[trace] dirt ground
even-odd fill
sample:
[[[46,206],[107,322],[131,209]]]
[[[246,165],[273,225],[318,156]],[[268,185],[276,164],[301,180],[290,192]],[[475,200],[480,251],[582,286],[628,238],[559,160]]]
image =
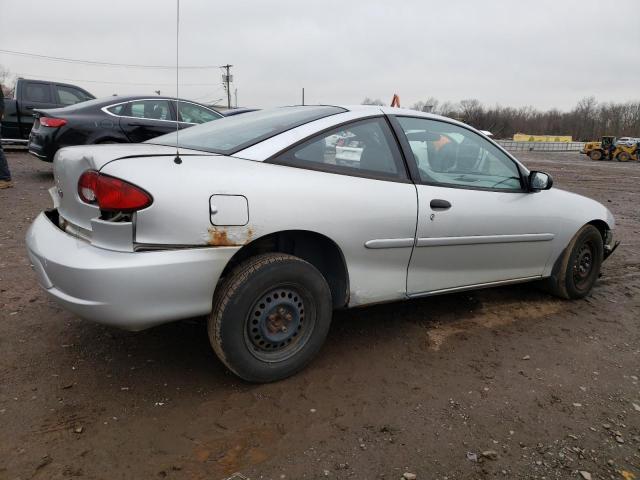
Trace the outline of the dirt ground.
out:
[[[36,214],[50,205],[51,166],[21,153],[8,154],[17,186],[0,194],[0,479],[56,479],[74,477],[93,479],[224,479],[239,471],[234,478],[265,479],[400,479],[405,472],[416,473],[418,480],[579,478],[640,480],[640,163],[592,162],[576,153],[519,153],[530,168],[551,172],[556,186],[595,198],[609,207],[618,220],[616,235],[623,243],[603,268],[603,274],[592,295],[582,301],[560,301],[527,284],[338,312],[323,352],[305,371],[286,381],[265,385],[249,385],[228,374],[210,349],[203,321],[180,322],[137,333],[127,333],[83,321],[54,304],[37,285],[24,249],[24,232]]]

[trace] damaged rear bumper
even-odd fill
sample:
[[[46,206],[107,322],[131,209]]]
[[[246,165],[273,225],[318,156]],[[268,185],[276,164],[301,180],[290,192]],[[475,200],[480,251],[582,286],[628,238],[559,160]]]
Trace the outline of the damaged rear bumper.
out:
[[[225,266],[239,247],[198,248],[137,252],[123,252],[108,250],[93,245],[86,240],[72,236],[62,231],[43,212],[34,221],[27,232],[26,239],[29,256],[40,285],[63,307],[85,319],[129,330],[140,330],[174,320],[207,314],[211,311],[213,293],[217,282]]]

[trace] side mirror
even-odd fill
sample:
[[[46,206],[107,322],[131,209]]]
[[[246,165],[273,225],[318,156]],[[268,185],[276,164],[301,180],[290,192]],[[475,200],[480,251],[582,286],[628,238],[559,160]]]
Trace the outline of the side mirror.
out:
[[[537,171],[531,171],[529,177],[529,190],[534,191],[547,190],[551,188],[553,184],[553,178],[548,174],[543,172]]]

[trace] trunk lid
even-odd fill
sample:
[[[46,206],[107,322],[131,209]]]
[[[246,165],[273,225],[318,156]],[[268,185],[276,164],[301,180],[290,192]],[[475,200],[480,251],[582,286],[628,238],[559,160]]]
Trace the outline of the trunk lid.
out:
[[[176,156],[176,147],[148,144],[110,144],[102,145],[68,147],[60,150],[56,155],[53,166],[55,187],[51,190],[54,197],[54,203],[58,203],[58,211],[65,224],[71,224],[72,228],[79,236],[90,237],[91,229],[91,220],[101,216],[98,206],[85,203],[79,197],[77,189],[79,177],[87,170],[99,170],[111,161],[133,157],[168,156]],[[190,151],[180,148],[180,155],[203,155],[203,152]]]

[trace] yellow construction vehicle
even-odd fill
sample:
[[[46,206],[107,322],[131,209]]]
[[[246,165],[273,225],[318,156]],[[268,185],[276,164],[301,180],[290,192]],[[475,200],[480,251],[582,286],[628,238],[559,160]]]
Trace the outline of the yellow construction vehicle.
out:
[[[616,138],[611,136],[603,136],[601,141],[595,141],[586,143],[581,153],[585,154],[593,160],[599,160],[608,159],[610,148],[615,142]]]
[[[616,137],[610,136],[603,136],[601,141],[587,142],[584,147],[581,153],[585,154],[595,161],[604,160],[610,160],[617,159],[618,161],[625,162],[631,160],[640,160],[637,145],[630,146],[624,145],[618,145],[616,141]]]
[[[616,149],[614,153],[614,158],[621,162],[625,162],[631,160],[640,160],[640,152],[638,148],[637,144],[632,146],[620,145],[616,146]]]

